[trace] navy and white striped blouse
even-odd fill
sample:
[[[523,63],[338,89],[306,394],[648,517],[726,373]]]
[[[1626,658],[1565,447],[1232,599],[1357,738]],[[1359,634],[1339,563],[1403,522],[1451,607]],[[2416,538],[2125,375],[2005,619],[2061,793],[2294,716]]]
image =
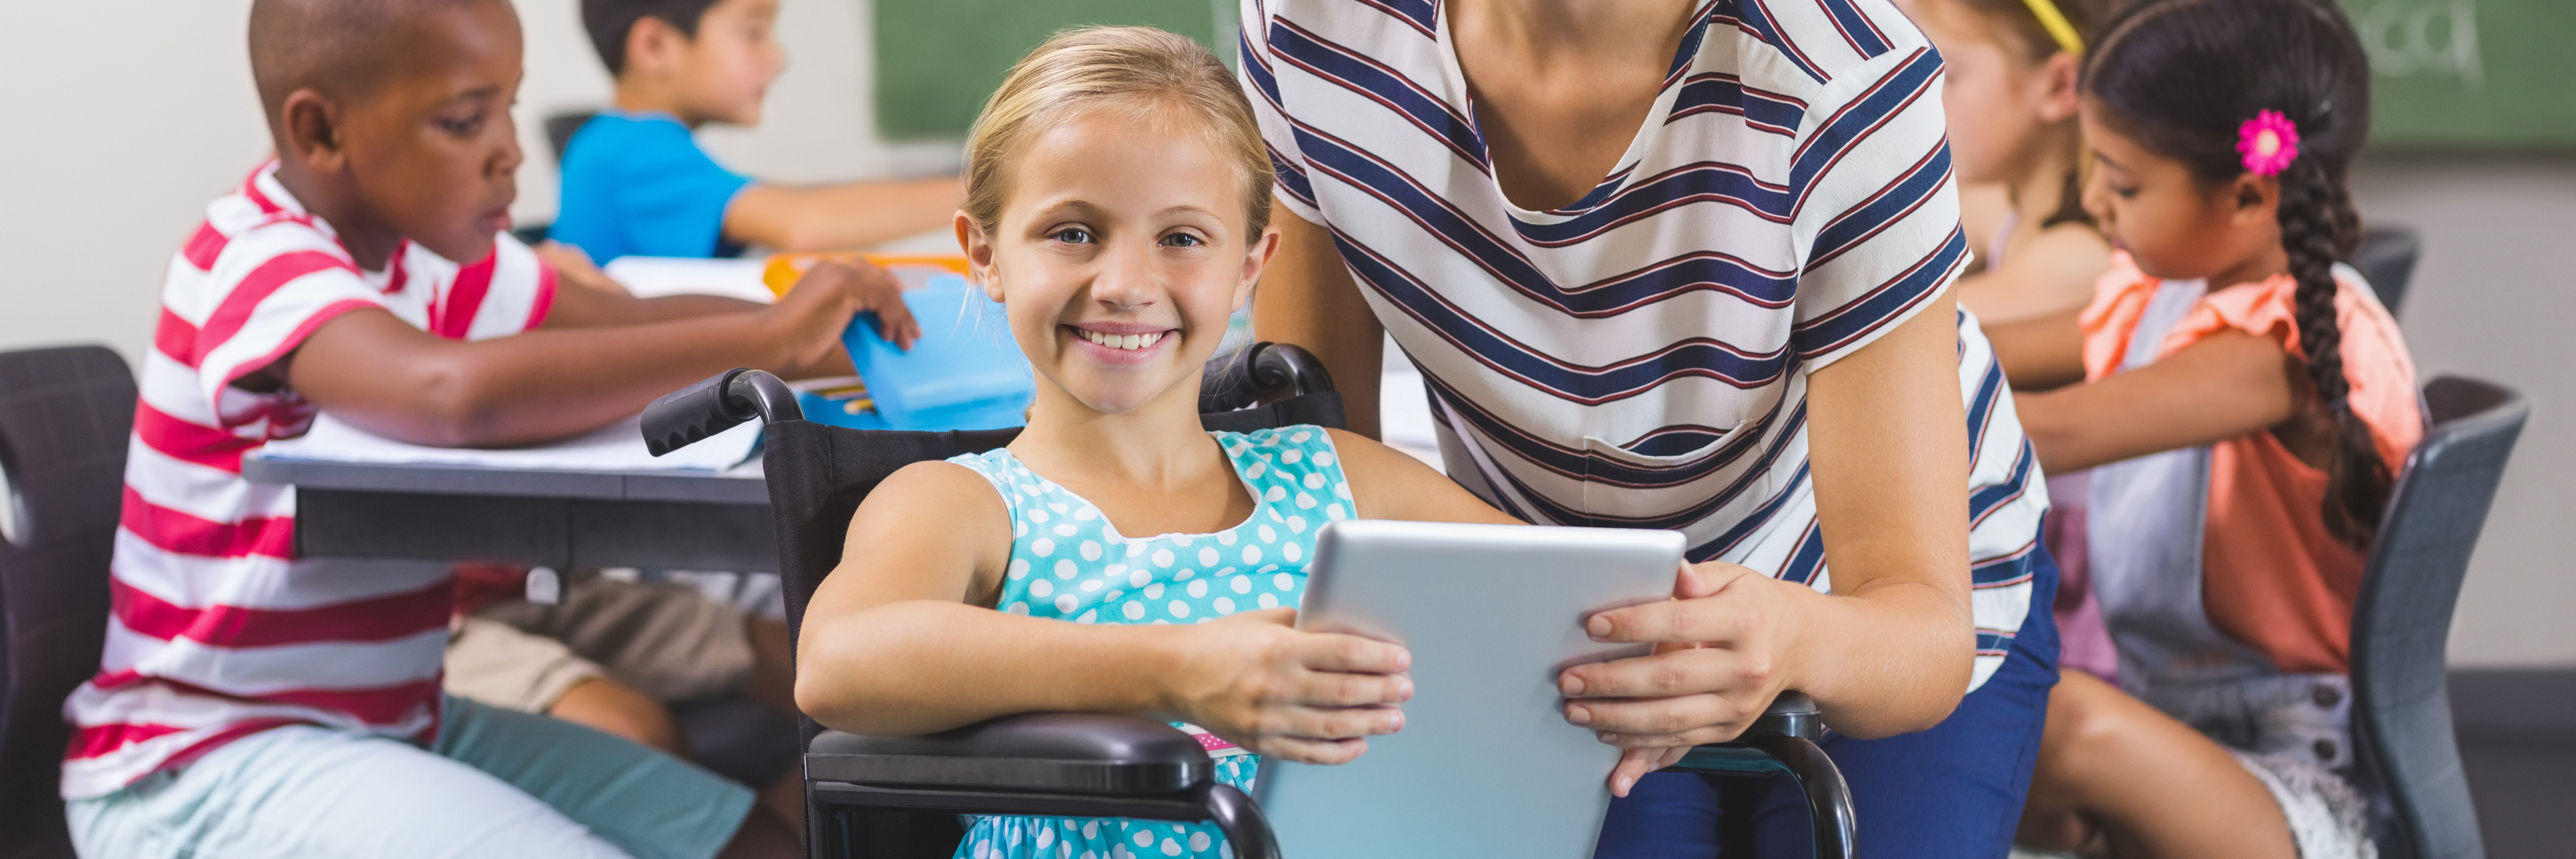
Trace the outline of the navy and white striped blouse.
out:
[[[1693,560],[1722,559],[1829,590],[1807,461],[1806,384],[1809,373],[1872,342],[1944,291],[1967,264],[1938,89],[1943,62],[1917,30],[1882,0],[1714,0],[1701,7],[1646,122],[1609,176],[1574,205],[1541,213],[1513,207],[1495,181],[1444,15],[1435,0],[1242,0],[1242,74],[1277,167],[1277,196],[1301,217],[1328,228],[1368,301],[1424,377],[1451,475],[1499,508],[1535,523],[1679,529],[1691,538]],[[2031,569],[2046,493],[1990,349],[1971,316],[1960,314],[1959,380],[1969,419],[1978,685],[1996,669],[2031,605]]]

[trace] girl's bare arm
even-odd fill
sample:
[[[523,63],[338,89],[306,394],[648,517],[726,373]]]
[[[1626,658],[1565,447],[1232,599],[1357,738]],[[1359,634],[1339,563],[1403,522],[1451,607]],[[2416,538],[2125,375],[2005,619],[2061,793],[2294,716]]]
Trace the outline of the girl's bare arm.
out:
[[[1343,430],[1328,430],[1351,486],[1358,516],[1375,519],[1503,524],[1526,524],[1499,511],[1416,458],[1367,437]]]
[[[1365,749],[1364,737],[1391,732],[1402,725],[1400,711],[1376,707],[1410,697],[1402,648],[1351,636],[1302,633],[1291,628],[1293,610],[1254,612],[1191,626],[1092,625],[1014,615],[989,608],[1004,581],[1012,539],[1007,508],[984,478],[954,463],[920,463],[901,470],[874,490],[852,520],[842,564],[819,586],[805,613],[800,637],[796,696],[799,707],[827,726],[857,733],[908,735],[935,732],[1009,714],[1056,711],[1117,713],[1191,721],[1258,752],[1325,764],[1349,760]]]
[[[2044,393],[2016,394],[2016,410],[2046,472],[2065,473],[2137,456],[2233,438],[2279,425],[2293,416],[2301,393],[2293,381],[2303,378],[2299,364],[2274,339],[2240,331],[2218,333],[2145,367]]]

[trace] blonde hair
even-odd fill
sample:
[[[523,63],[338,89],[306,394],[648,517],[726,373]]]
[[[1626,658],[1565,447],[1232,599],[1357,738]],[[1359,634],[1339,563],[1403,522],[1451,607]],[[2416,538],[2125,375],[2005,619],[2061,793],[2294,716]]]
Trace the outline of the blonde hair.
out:
[[[1210,51],[1188,38],[1154,28],[1093,26],[1060,31],[1014,65],[981,112],[966,141],[966,212],[987,234],[994,232],[1008,195],[1012,160],[1025,140],[1069,118],[1099,110],[1114,110],[1136,119],[1158,122],[1177,113],[1195,121],[1199,133],[1235,167],[1247,207],[1247,241],[1260,235],[1269,223],[1274,168],[1245,96],[1233,76]]]

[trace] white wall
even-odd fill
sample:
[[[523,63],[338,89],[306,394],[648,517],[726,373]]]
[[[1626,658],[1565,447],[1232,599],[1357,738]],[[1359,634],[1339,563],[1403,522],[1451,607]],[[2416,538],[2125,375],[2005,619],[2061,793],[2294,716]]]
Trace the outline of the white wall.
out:
[[[0,347],[103,341],[133,359],[148,344],[158,285],[171,255],[201,218],[204,205],[233,187],[265,155],[268,141],[243,49],[248,0],[113,0],[71,3],[10,3],[0,17],[0,130],[0,261]],[[784,4],[779,33],[790,54],[790,68],[769,93],[767,121],[758,129],[713,128],[704,133],[708,147],[735,169],[770,180],[796,182],[921,175],[956,169],[954,145],[882,145],[874,132],[867,0],[790,0]],[[555,172],[540,120],[556,110],[597,108],[607,102],[611,85],[580,27],[577,0],[521,0],[528,54],[517,117],[528,156],[513,214],[524,224],[550,220],[555,209]]]
[[[101,0],[97,2],[11,3],[0,16],[0,181],[0,348],[103,341],[133,359],[147,347],[161,273],[209,200],[227,190],[261,158],[267,144],[242,49],[247,0]],[[2576,160],[2453,160],[2372,162],[2357,181],[2364,210],[2374,218],[2417,225],[2427,233],[2427,254],[2402,320],[2423,370],[2471,373],[2518,386],[2538,403],[2472,571],[2454,638],[2453,659],[2467,664],[2576,664],[2576,636],[2565,631],[2576,612],[2576,565],[2556,538],[2576,517],[2575,374],[2560,347],[2576,322],[2576,280],[2566,242],[2576,223]],[[781,182],[927,174],[955,167],[954,146],[888,146],[877,140],[872,121],[868,0],[788,0],[780,24],[792,66],[771,92],[767,122],[757,130],[716,129],[705,133],[710,148],[739,170]],[[577,0],[522,0],[529,57],[518,116],[529,156],[515,213],[524,223],[551,219],[555,179],[538,120],[549,112],[604,104],[609,84],[578,25]]]
[[[2474,559],[2451,637],[2453,663],[2486,666],[2576,664],[2576,558],[2565,539],[2576,520],[2576,376],[2565,348],[2576,320],[2576,258],[2569,254],[2571,231],[2576,231],[2576,159],[2386,159],[2369,160],[2356,174],[2355,191],[2366,219],[2413,226],[2424,234],[2425,251],[2400,314],[2402,328],[2423,377],[2456,372],[2516,387],[2533,401],[2533,416],[2520,440]]]

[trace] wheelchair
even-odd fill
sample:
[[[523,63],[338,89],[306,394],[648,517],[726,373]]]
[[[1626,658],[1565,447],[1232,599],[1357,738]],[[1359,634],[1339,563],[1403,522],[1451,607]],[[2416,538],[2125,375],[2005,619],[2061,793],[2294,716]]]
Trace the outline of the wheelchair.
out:
[[[957,814],[1113,817],[1213,823],[1225,833],[1238,859],[1274,859],[1280,852],[1256,803],[1213,778],[1214,764],[1197,742],[1165,723],[1109,714],[1035,713],[1003,717],[929,736],[862,736],[827,730],[801,717],[809,857],[949,857],[964,833]],[[867,493],[906,464],[996,449],[1015,439],[1019,429],[931,432],[848,429],[804,420],[794,392],[770,373],[737,368],[665,397],[648,407],[641,426],[656,456],[752,419],[764,422],[764,466],[780,548],[780,571],[792,636],[816,587],[840,560],[847,523]],[[1802,789],[1811,814],[1815,856],[1853,857],[1857,826],[1848,789],[1835,765],[1815,743],[1825,729],[1816,706],[1805,694],[1787,692],[1736,741],[1697,747],[1672,769],[1759,779],[1791,778]],[[1242,432],[1293,424],[1344,425],[1342,404],[1320,362],[1294,345],[1257,343],[1211,366],[1200,402],[1206,428]],[[1731,842],[1750,843],[1750,820],[1726,822]]]

